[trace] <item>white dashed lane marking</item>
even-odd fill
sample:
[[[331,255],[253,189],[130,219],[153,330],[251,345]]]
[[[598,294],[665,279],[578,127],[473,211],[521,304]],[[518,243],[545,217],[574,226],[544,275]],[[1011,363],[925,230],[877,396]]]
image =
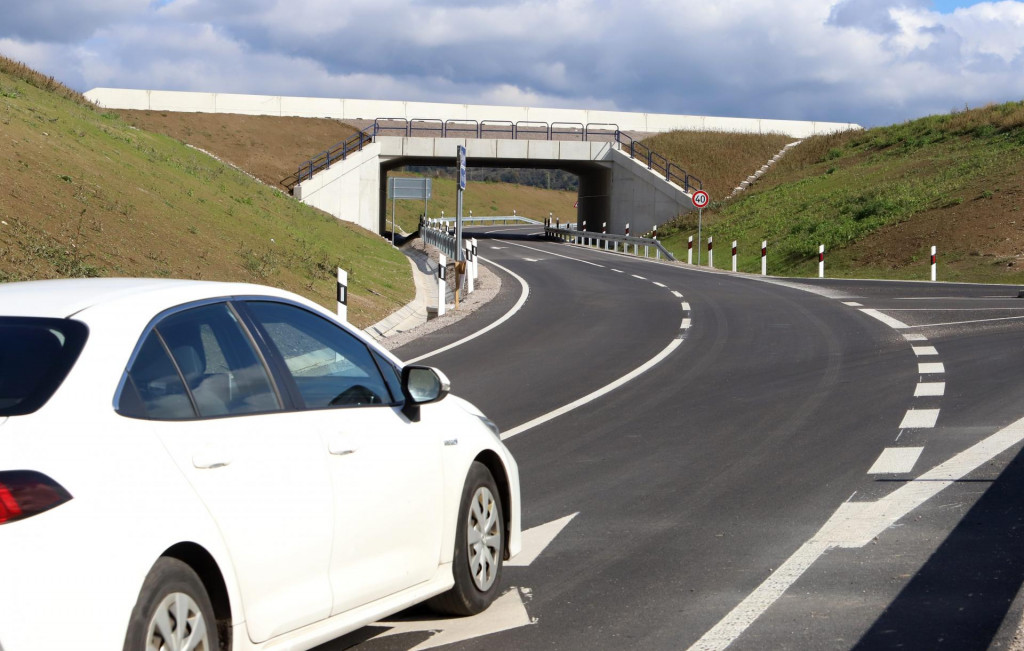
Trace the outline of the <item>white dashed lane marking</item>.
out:
[[[941,374],[945,372],[943,363],[939,362],[931,362],[929,363],[919,363],[919,374]]]
[[[899,474],[908,473],[912,471],[923,450],[923,447],[902,447],[900,448],[886,448],[868,471],[868,474]]]
[[[914,397],[944,396],[945,382],[921,382],[916,387]]]

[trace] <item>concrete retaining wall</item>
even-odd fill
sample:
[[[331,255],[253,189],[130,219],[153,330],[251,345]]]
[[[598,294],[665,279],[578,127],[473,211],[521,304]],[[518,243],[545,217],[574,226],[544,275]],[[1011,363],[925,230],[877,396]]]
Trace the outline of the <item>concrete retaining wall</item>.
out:
[[[796,138],[861,128],[858,124],[846,123],[715,117],[577,109],[565,109],[352,99],[313,98],[171,91],[97,88],[84,93],[87,98],[104,108],[330,118],[348,120],[385,118],[458,120],[598,124],[615,124],[620,130],[652,133],[676,130],[701,130],[748,133],[780,133]]]
[[[337,161],[328,169],[320,172],[295,187],[294,196],[302,202],[320,209],[342,220],[355,223],[375,233],[381,232],[379,220],[381,178],[380,173],[380,147],[376,144],[365,145],[362,151],[356,152],[343,161]]]

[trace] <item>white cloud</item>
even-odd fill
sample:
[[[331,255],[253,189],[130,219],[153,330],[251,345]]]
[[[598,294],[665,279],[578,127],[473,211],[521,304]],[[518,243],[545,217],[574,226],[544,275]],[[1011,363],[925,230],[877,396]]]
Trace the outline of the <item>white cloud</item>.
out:
[[[41,0],[23,3],[0,28],[0,53],[20,59],[79,89],[109,86],[274,94],[623,109],[654,112],[887,123],[957,107],[1023,98],[1024,1],[984,2],[948,13],[933,12],[930,0],[723,0],[716,2],[641,0],[351,0],[341,5],[333,0],[247,0],[242,8],[233,0]]]

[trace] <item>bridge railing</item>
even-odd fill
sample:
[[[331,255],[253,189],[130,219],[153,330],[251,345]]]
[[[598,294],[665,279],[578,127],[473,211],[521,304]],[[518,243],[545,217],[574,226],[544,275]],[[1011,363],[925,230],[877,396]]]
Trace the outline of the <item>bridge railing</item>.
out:
[[[290,189],[303,180],[308,179],[321,170],[329,168],[332,162],[346,159],[349,154],[362,150],[365,145],[373,142],[373,136],[363,131],[359,131],[348,139],[337,144],[302,163],[295,173],[281,180],[281,184]]]
[[[544,222],[516,215],[510,216],[494,216],[472,217],[463,217],[461,221],[465,224],[475,224],[480,225],[499,224],[506,225],[510,223],[534,225],[540,225]],[[445,217],[434,221],[442,225],[448,226],[452,226],[456,223],[456,219]]]
[[[658,239],[596,232],[576,229],[573,224],[561,225],[554,225],[549,222],[545,224],[545,236],[549,238],[563,241],[574,244],[619,252],[621,243],[621,249],[623,253],[647,258],[664,259],[671,261],[676,261],[674,257]]]
[[[643,143],[620,130],[615,123],[550,123],[526,121],[517,122],[492,120],[477,121],[468,120],[412,119],[398,118],[376,118],[372,134],[361,131],[351,137],[301,164],[296,173],[282,180],[281,184],[290,189],[302,181],[311,177],[318,171],[329,168],[333,161],[346,159],[351,152],[360,150],[378,135],[393,135],[398,132],[407,137],[458,137],[532,139],[542,136],[548,140],[573,140],[590,141],[613,140],[629,153],[630,157],[646,164],[647,168],[658,173],[668,181],[680,186],[688,193],[703,187],[701,181]]]
[[[628,150],[631,158],[640,160],[646,164],[648,168],[661,174],[667,181],[672,182],[682,187],[688,193],[702,188],[701,180],[689,174],[663,156],[652,150],[643,143],[622,132],[616,130],[616,141]]]

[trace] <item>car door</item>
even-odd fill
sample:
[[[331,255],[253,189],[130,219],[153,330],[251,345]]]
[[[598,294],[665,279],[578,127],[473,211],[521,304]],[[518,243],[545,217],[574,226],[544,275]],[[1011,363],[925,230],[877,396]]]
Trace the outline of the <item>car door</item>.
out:
[[[333,321],[296,305],[252,300],[246,306],[292,380],[297,399],[314,418],[329,455],[329,469],[335,496],[335,542],[331,560],[331,580],[334,596],[332,614],[343,612],[429,580],[438,570],[443,523],[442,433],[423,423],[413,423],[401,412],[402,397],[391,368],[382,368],[367,345]]]
[[[332,603],[328,572],[333,538],[333,496],[324,447],[319,432],[300,426],[301,413],[286,411],[261,357],[234,310],[224,301],[172,312],[159,320],[142,343],[129,369],[119,405],[120,413],[148,418],[168,452],[213,516],[229,549],[243,605],[248,636],[256,643],[327,617]]]

